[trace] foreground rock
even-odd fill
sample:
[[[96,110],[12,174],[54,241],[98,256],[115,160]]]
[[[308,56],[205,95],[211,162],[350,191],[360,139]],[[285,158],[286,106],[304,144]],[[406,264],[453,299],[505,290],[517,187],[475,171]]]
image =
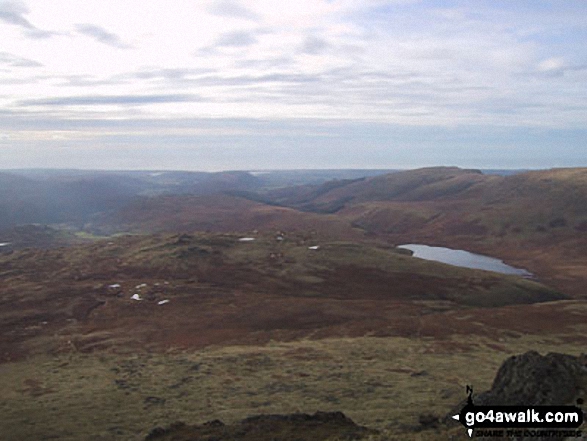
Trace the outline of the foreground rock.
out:
[[[247,418],[238,423],[227,425],[218,420],[213,421],[200,425],[189,426],[182,423],[176,423],[167,428],[154,428],[144,440],[149,441],[191,441],[195,440],[202,441],[317,441],[330,439],[345,440],[359,440],[378,432],[357,425],[341,412],[318,412],[313,415],[299,413],[287,415],[263,415]]]
[[[524,354],[508,358],[500,368],[494,380],[491,390],[480,395],[474,400],[475,404],[484,405],[561,405],[574,404],[577,399],[584,400],[587,389],[587,356],[576,357],[570,355],[555,353],[550,353],[544,356],[534,351],[530,351]]]
[[[571,355],[556,353],[550,353],[544,356],[535,351],[530,351],[523,354],[510,357],[503,363],[497,373],[490,390],[472,397],[475,405],[494,406],[508,405],[519,406],[572,405],[579,404],[584,408],[584,403],[587,396],[587,355],[576,357]],[[533,437],[531,438],[516,438],[517,441],[529,440],[540,441],[560,440],[560,437]],[[466,403],[466,399],[455,409],[457,413]],[[448,421],[455,411],[446,416]]]

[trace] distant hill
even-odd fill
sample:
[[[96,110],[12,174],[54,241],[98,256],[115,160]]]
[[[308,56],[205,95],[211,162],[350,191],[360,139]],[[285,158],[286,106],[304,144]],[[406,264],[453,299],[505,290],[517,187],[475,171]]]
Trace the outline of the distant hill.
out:
[[[429,168],[393,173],[375,177],[352,180],[334,180],[321,185],[292,187],[263,193],[263,199],[269,203],[294,207],[302,210],[309,211],[333,213],[351,205],[363,202],[386,201],[415,201],[432,200],[457,194],[477,183],[492,179],[492,177],[483,175],[479,170],[464,170],[454,167],[442,167],[438,168]]]
[[[134,196],[137,190],[136,182],[131,179],[121,179],[117,177],[106,175],[92,176],[75,179],[58,178],[46,180],[40,180],[28,178],[8,173],[0,173],[0,230],[10,228],[18,225],[35,223],[44,224],[51,224],[68,222],[83,225],[87,218],[94,213],[119,208],[128,203]]]
[[[382,170],[299,170],[258,172],[234,171],[212,172],[160,171],[121,171],[25,169],[21,170],[0,171],[0,231],[19,225],[28,224],[58,224],[65,223],[80,229],[95,216],[124,207],[142,197],[149,197],[177,195],[207,196],[225,193],[253,195],[262,189],[283,187],[292,184],[322,183],[337,177],[356,177],[377,175],[386,172]]]
[[[117,172],[68,171],[64,172],[30,171],[17,175],[13,173],[0,173],[0,231],[24,224],[62,224],[94,233],[211,231],[218,232],[279,230],[320,232],[333,239],[382,241],[393,244],[420,243],[466,249],[501,258],[518,267],[525,268],[565,292],[584,296],[584,282],[587,277],[587,168],[534,171],[503,175],[450,167],[434,167],[415,170],[363,176],[334,173],[340,178],[318,184],[276,188],[263,174],[243,172],[202,173],[155,171]],[[307,179],[324,179],[334,172],[326,171],[306,174]],[[283,176],[295,177],[295,172],[285,172]]]
[[[355,227],[363,230],[367,236],[394,243],[419,243],[465,249],[501,258],[516,266],[528,269],[561,290],[585,297],[584,287],[587,276],[587,168],[559,169],[526,172],[505,176],[484,174],[476,170],[438,167],[401,172],[352,181],[337,181],[315,186],[301,186],[260,193],[256,198],[268,203],[316,213],[325,213],[346,220]]]
[[[319,232],[329,237],[352,239],[359,239],[363,237],[363,232],[351,226],[348,220],[334,216],[325,216],[313,213],[305,213],[290,208],[273,206],[225,194],[213,194],[205,196],[179,195],[162,196],[138,199],[120,210],[97,217],[86,227],[96,234],[107,234],[124,231],[145,233],[154,232],[186,232],[201,231],[218,232],[277,231],[281,230],[305,232]]]
[[[508,176],[486,175],[480,171],[446,167],[440,167],[401,172],[352,181],[333,181],[317,186],[302,186],[276,190],[264,193],[258,197],[268,203],[319,213],[335,213],[351,219],[354,224],[370,232],[398,234],[409,233],[432,233],[446,235],[492,235],[497,236],[557,232],[576,234],[587,232],[587,169],[559,169],[527,172]]]
[[[57,224],[66,223],[81,229],[94,215],[122,208],[141,196],[154,196],[164,194],[180,194],[203,195],[216,194],[228,191],[248,191],[259,188],[260,180],[245,172],[199,173],[167,172],[110,172],[88,171],[53,171],[33,170],[16,173],[0,172],[0,231],[19,225],[30,224]]]

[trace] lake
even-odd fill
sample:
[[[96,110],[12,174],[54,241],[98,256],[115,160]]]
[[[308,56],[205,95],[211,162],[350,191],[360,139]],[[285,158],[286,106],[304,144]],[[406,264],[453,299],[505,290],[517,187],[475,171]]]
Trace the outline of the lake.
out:
[[[435,261],[456,266],[474,269],[479,269],[506,274],[518,275],[525,277],[532,277],[531,273],[524,269],[515,268],[504,263],[502,260],[469,252],[462,250],[458,250],[441,247],[436,247],[418,244],[405,244],[397,247],[407,249],[413,252],[413,257]]]

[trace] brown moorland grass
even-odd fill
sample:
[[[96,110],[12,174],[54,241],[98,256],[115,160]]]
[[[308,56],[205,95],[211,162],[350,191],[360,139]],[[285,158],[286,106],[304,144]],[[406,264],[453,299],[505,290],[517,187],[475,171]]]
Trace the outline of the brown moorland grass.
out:
[[[115,440],[142,439],[154,426],[166,426],[178,420],[192,424],[220,418],[229,424],[255,414],[327,411],[343,411],[357,423],[382,431],[371,440],[466,439],[461,426],[427,429],[418,422],[422,414],[444,417],[464,396],[464,386],[471,383],[478,392],[488,388],[500,364],[510,355],[531,350],[564,352],[579,355],[587,342],[587,306],[583,300],[566,300],[550,288],[531,281],[421,261],[385,246],[336,240],[314,233],[287,232],[280,242],[274,233],[250,233],[257,240],[240,243],[238,234],[168,234],[118,237],[65,249],[18,251],[0,258],[0,345],[1,431],[8,439]],[[138,293],[143,301],[129,299]]]
[[[565,296],[543,285],[516,277],[458,268],[411,258],[393,249],[358,243],[326,241],[315,235],[290,234],[280,242],[272,235],[257,234],[256,241],[241,243],[238,235],[222,234],[121,236],[81,246],[49,250],[23,250],[0,258],[0,276],[3,286],[0,302],[0,360],[11,360],[39,350],[61,352],[73,345],[80,350],[89,351],[114,345],[203,347],[210,344],[233,343],[262,343],[274,338],[285,340],[311,336],[359,336],[368,334],[412,336],[428,332],[425,323],[443,323],[451,320],[446,311],[472,311],[479,308],[562,300]],[[308,249],[318,243],[319,250]]]
[[[465,396],[465,385],[472,385],[477,393],[489,388],[498,367],[508,356],[534,349],[544,353],[553,351],[579,355],[585,344],[570,343],[553,334],[548,337],[528,334],[502,338],[498,345],[491,339],[475,336],[454,336],[441,343],[433,338],[369,337],[273,342],[260,346],[237,346],[211,347],[197,351],[171,350],[165,353],[103,351],[86,354],[73,351],[54,357],[39,355],[22,361],[0,365],[0,383],[3,399],[0,405],[0,426],[4,439],[17,440],[41,439],[78,440],[139,440],[154,426],[167,426],[177,421],[195,424],[217,419],[230,423],[258,414],[328,411],[342,411],[357,423],[381,431],[373,440],[467,439],[461,426],[448,424],[434,429],[422,427],[419,421],[422,414],[444,418]]]

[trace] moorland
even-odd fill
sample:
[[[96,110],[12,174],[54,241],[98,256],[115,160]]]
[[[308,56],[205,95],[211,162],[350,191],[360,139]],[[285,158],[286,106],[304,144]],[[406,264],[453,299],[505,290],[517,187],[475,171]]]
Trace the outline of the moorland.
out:
[[[194,425],[217,419],[230,424],[254,415],[340,411],[368,430],[364,439],[467,439],[459,424],[427,424],[442,420],[464,398],[465,385],[488,390],[498,367],[508,356],[531,350],[581,355],[587,340],[587,169],[559,169],[506,173],[438,167],[405,171],[316,171],[252,173],[131,172],[19,170],[0,172],[0,378],[3,396],[0,426],[7,439],[114,440],[144,439],[152,428],[180,421]],[[495,257],[534,274],[531,278],[467,269],[414,258],[396,245],[418,243],[463,249]],[[337,440],[345,434],[329,433],[328,439]]]

